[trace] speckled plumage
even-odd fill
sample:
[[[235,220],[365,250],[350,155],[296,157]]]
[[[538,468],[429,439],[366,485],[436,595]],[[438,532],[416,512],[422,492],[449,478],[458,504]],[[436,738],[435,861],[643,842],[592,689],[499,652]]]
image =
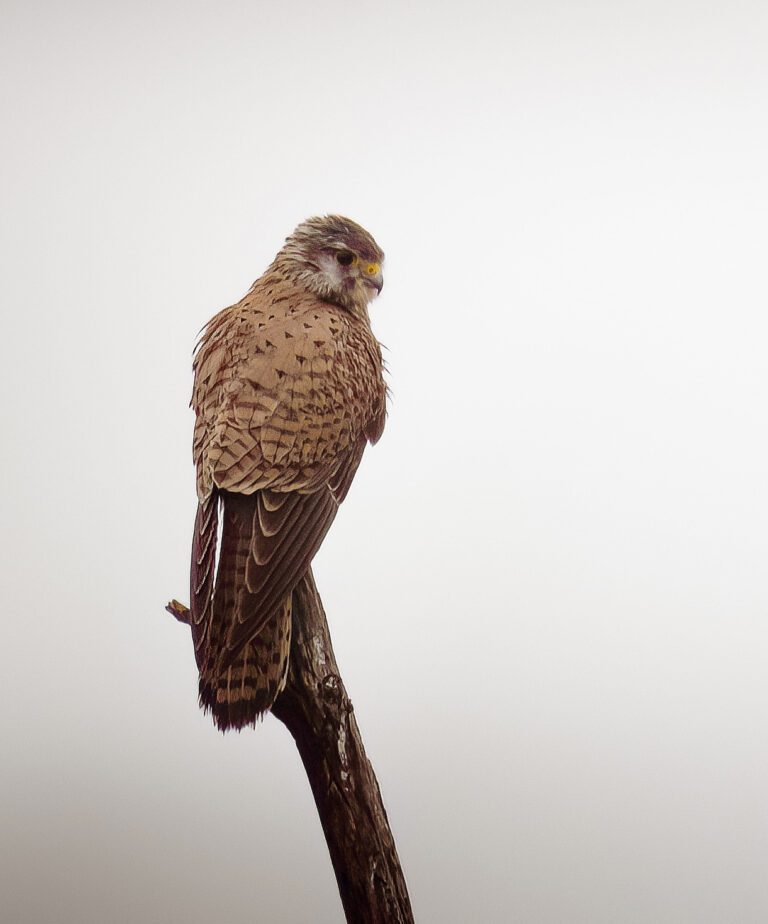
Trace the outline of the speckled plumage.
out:
[[[308,568],[347,492],[367,442],[376,442],[384,429],[386,391],[380,348],[371,330],[366,304],[381,287],[380,264],[384,256],[369,233],[348,219],[332,216],[306,221],[290,236],[270,267],[240,302],[220,312],[207,324],[195,354],[192,404],[196,415],[194,447],[199,505],[193,540],[191,586],[192,630],[200,676],[200,702],[221,729],[252,723],[271,706],[285,682],[290,644],[290,593]]]

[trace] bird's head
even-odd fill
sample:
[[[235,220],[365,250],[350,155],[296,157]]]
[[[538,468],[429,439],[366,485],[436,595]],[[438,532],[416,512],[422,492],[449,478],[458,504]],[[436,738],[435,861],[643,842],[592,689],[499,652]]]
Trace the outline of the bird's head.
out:
[[[371,235],[362,227],[350,219],[335,215],[309,219],[298,226],[276,257],[275,265],[281,272],[305,286],[319,297],[353,312],[365,311],[367,304],[382,290],[383,282],[381,267],[385,255]]]

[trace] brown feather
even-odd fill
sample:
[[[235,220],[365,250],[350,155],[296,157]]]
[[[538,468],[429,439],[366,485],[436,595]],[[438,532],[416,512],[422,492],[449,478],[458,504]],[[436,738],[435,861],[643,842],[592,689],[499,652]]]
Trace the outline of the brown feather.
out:
[[[218,519],[218,492],[214,492],[199,504],[194,528],[190,585],[191,617],[190,621],[198,666],[201,660],[199,654],[203,644],[211,616],[211,606],[214,592],[216,543]]]
[[[305,574],[348,491],[366,444],[379,438],[385,419],[386,394],[380,348],[371,330],[366,305],[372,293],[361,281],[339,288],[321,271],[323,247],[348,247],[363,259],[380,263],[384,256],[368,233],[350,220],[332,216],[307,222],[294,233],[269,269],[240,302],[218,313],[204,329],[195,354],[192,404],[196,417],[193,447],[199,500],[193,543],[191,586],[193,634],[200,673],[200,698],[221,729],[250,723],[271,706],[287,671],[290,593]],[[222,519],[218,566],[214,575],[219,515]]]

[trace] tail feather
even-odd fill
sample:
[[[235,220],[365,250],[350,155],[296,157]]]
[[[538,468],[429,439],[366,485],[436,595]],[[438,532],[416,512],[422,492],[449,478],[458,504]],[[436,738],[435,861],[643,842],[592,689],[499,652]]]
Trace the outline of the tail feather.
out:
[[[261,629],[232,657],[225,647],[231,625],[247,623],[253,599],[246,586],[246,566],[251,550],[255,498],[223,494],[223,522],[215,586],[202,595],[211,600],[204,626],[200,626],[201,649],[198,653],[200,705],[211,713],[215,724],[222,730],[253,724],[268,711],[285,685],[288,671],[291,629],[291,595],[287,595]],[[205,510],[196,521],[210,531],[210,519]],[[198,551],[205,542],[204,536],[193,544]]]
[[[230,666],[225,668],[212,680],[201,675],[200,686],[201,703],[211,710],[215,724],[221,729],[238,728],[252,724],[270,709],[278,695],[284,688],[288,673],[291,629],[291,598],[287,597],[283,604],[253,640],[246,645]],[[203,702],[204,683],[209,702]]]

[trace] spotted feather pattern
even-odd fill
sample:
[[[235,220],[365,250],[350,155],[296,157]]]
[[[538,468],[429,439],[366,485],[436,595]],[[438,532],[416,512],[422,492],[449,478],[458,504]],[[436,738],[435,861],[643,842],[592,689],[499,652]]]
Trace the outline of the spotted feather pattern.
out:
[[[338,304],[320,297],[294,272],[287,272],[279,258],[241,301],[217,314],[204,330],[195,355],[192,405],[196,415],[193,447],[199,505],[194,532],[191,577],[192,630],[200,676],[200,700],[221,729],[251,724],[271,706],[286,680],[290,647],[291,592],[309,567],[348,490],[367,443],[377,441],[384,427],[386,394],[380,348],[370,328],[365,304]]]

